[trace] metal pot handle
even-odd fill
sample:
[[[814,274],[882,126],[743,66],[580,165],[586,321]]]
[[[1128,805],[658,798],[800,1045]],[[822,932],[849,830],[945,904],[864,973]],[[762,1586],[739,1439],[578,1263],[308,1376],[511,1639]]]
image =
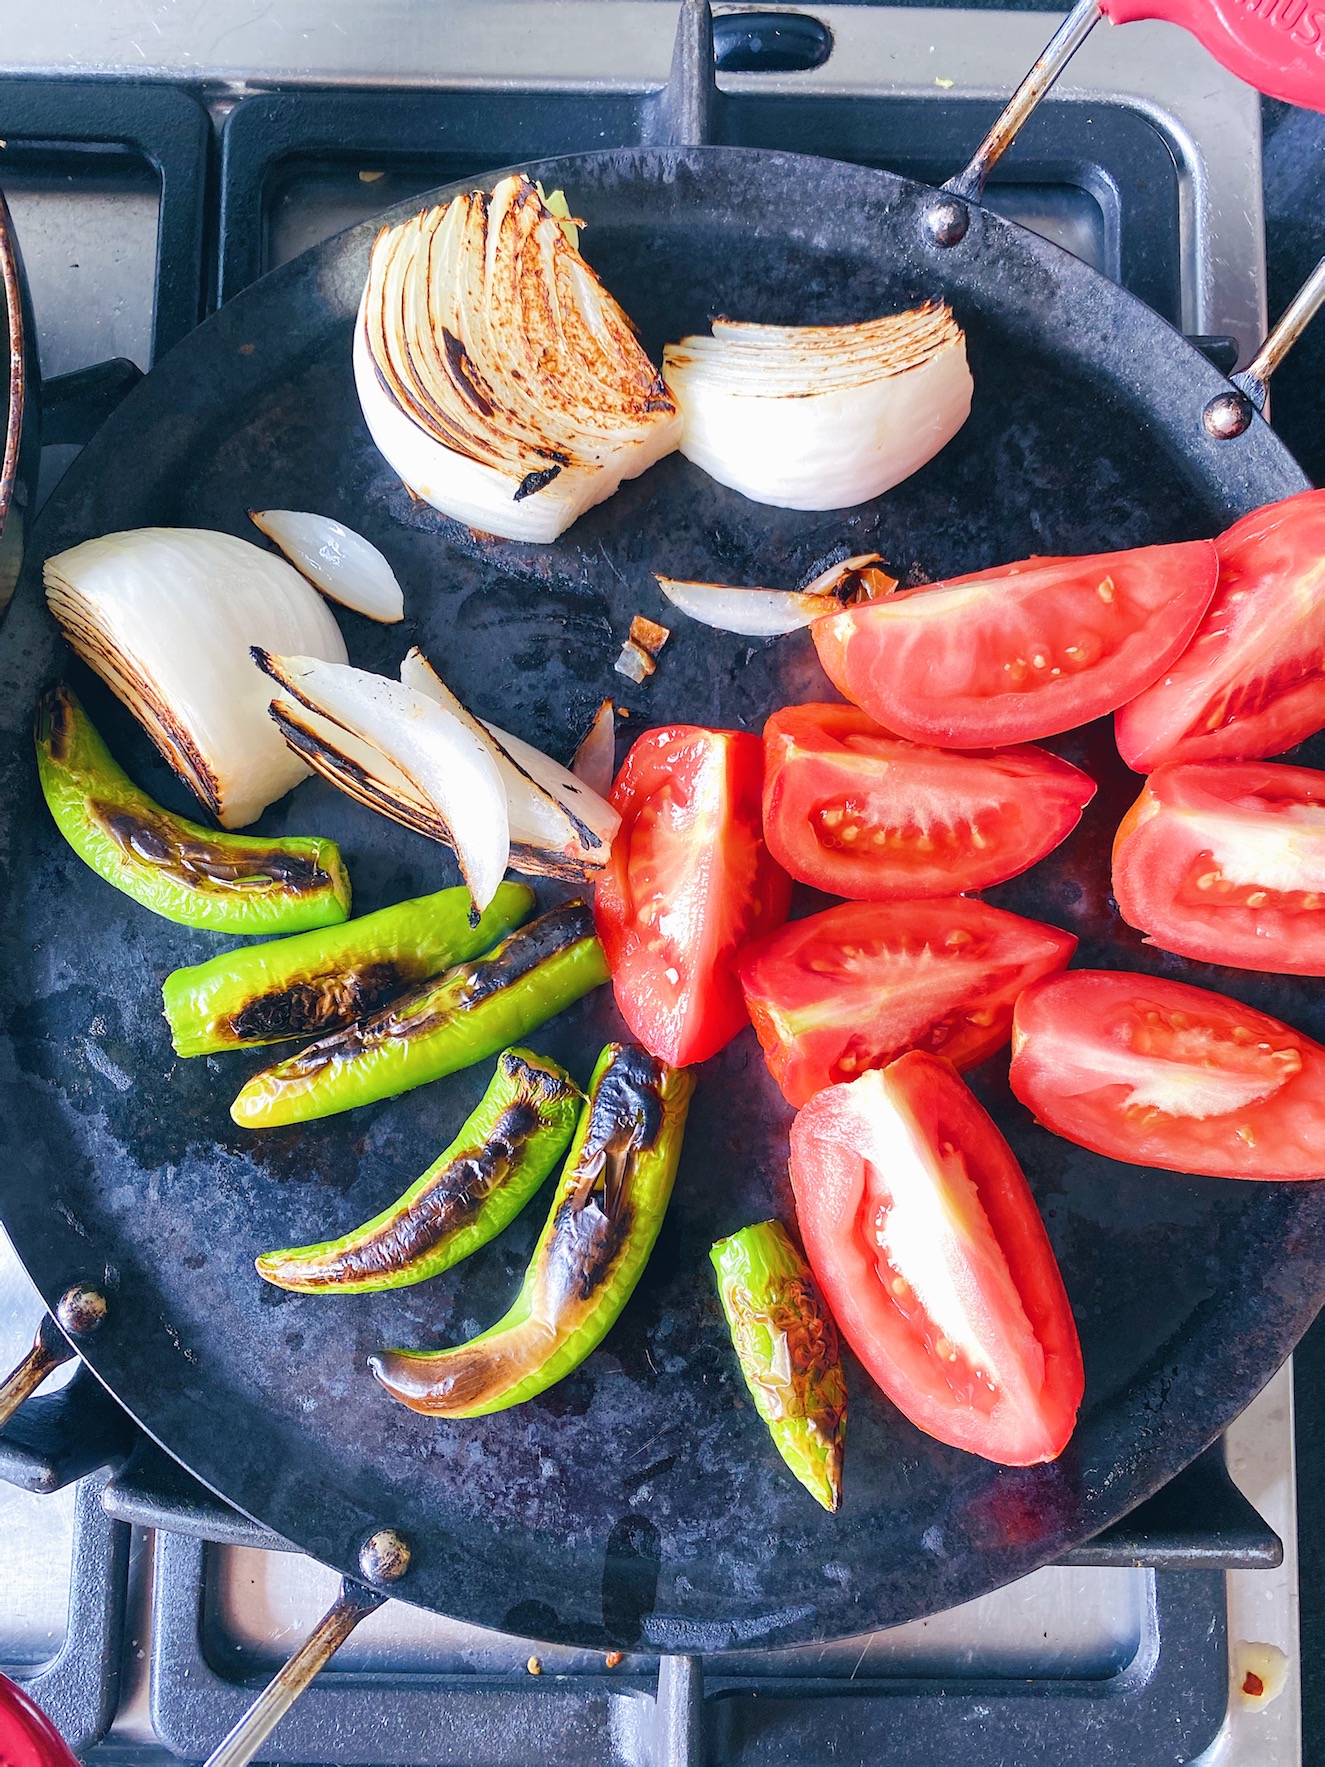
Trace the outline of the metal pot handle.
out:
[[[247,1767],[282,1718],[362,1620],[387,1602],[388,1593],[344,1577],[336,1600],[326,1612],[303,1645],[282,1668],[209,1757],[204,1767]],[[409,1569],[410,1551],[407,1542],[393,1529],[381,1529],[370,1536],[359,1552],[360,1570],[374,1583],[395,1584]]]
[[[104,1295],[90,1286],[80,1284],[70,1288],[61,1298],[54,1312],[43,1315],[31,1350],[0,1385],[0,1427],[4,1426],[56,1368],[71,1360],[78,1353],[72,1340],[86,1337],[98,1330],[106,1318],[107,1304]]]

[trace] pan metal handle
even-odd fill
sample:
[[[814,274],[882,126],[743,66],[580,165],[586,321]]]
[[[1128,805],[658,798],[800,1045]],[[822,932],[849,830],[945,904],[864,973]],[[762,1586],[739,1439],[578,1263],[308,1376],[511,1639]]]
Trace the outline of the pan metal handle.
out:
[[[1257,413],[1265,413],[1269,379],[1325,301],[1325,258],[1321,258],[1245,370],[1233,376],[1231,389],[1215,396],[1207,403],[1203,413],[1203,424],[1208,434],[1218,440],[1232,440],[1246,432]]]
[[[936,245],[954,247],[966,236],[970,221],[969,204],[982,200],[990,174],[1087,36],[1109,8],[1109,0],[1078,0],[1012,96],[963,171],[945,183],[937,200],[930,205],[923,221]],[[1206,432],[1216,440],[1232,440],[1246,432],[1256,414],[1265,412],[1270,377],[1325,301],[1325,258],[1321,259],[1246,369],[1233,377],[1231,388],[1208,401],[1202,419]]]
[[[942,186],[943,191],[954,198],[978,202],[982,199],[990,174],[1077,49],[1103,15],[1102,0],[1078,0],[1012,96],[965,169]],[[964,224],[959,234],[938,240],[942,244],[954,244],[966,233]]]
[[[209,1757],[204,1767],[248,1767],[276,1726],[361,1621],[386,1603],[389,1594],[344,1577],[336,1601],[325,1613],[301,1648],[292,1656]],[[394,1584],[407,1572],[410,1560],[409,1544],[395,1530],[383,1528],[370,1536],[359,1551],[360,1570],[375,1583]]]
[[[90,1286],[80,1284],[70,1288],[61,1298],[53,1314],[43,1315],[31,1350],[0,1385],[0,1427],[4,1426],[53,1371],[74,1357],[77,1351],[70,1340],[88,1336],[99,1328],[106,1318],[107,1304],[104,1295]]]

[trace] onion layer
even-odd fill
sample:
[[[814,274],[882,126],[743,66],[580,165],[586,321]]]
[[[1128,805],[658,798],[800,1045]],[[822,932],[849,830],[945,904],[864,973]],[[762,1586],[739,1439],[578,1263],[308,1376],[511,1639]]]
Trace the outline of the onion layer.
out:
[[[364,537],[331,518],[307,512],[270,510],[250,512],[250,519],[321,593],[334,601],[381,623],[396,623],[404,618],[403,592],[385,556]]]
[[[379,449],[410,490],[433,506],[483,532],[526,541],[552,541],[582,513],[677,446],[681,423],[672,397],[635,337],[630,322],[567,237],[574,229],[525,177],[503,179],[490,195],[476,190],[383,231],[375,242],[354,336],[354,374],[365,421]]]
[[[294,699],[318,717],[324,731],[328,724],[352,738],[357,759],[374,750],[407,785],[407,796],[443,825],[477,909],[489,905],[508,864],[510,841],[505,787],[489,748],[463,720],[434,699],[390,679],[343,665],[325,664],[304,656],[274,656],[255,648],[253,660]]]
[[[774,637],[811,624],[814,620],[857,602],[879,599],[895,590],[898,581],[876,567],[881,556],[875,553],[852,557],[820,574],[803,591],[784,591],[755,587],[741,587],[657,577],[659,587],[668,600],[693,619],[717,629],[753,637]]]
[[[279,557],[232,535],[204,530],[148,528],[92,539],[47,560],[44,571],[47,600],[67,640],[137,717],[171,766],[226,828],[244,827],[307,775],[307,769],[285,744],[267,716],[268,693],[249,662],[251,645],[344,663],[346,648],[331,611],[301,575]]]
[[[945,303],[929,303],[910,311],[855,325],[807,327],[770,326],[714,320],[712,337],[691,336],[665,348],[663,374],[684,416],[681,452],[714,478],[757,502],[795,509],[824,510],[850,507],[874,498],[915,472],[954,436],[969,414],[973,386],[966,360],[964,336]]]

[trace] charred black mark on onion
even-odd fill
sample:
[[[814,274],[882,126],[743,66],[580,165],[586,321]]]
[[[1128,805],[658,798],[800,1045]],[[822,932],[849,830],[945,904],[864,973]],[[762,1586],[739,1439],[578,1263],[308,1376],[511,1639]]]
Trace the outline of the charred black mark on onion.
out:
[[[482,416],[490,418],[493,414],[494,408],[490,400],[480,388],[473,365],[463,344],[449,329],[442,327],[443,343],[448,363],[455,379],[467,399]]]
[[[562,469],[560,465],[556,464],[540,471],[532,471],[525,475],[513,495],[516,502],[520,501],[546,487],[558,476]]]
[[[313,860],[275,848],[259,852],[236,851],[219,838],[213,845],[184,837],[170,821],[119,809],[97,802],[89,802],[88,813],[127,855],[148,863],[184,884],[229,889],[278,884],[290,894],[314,893],[330,886],[332,879]]]

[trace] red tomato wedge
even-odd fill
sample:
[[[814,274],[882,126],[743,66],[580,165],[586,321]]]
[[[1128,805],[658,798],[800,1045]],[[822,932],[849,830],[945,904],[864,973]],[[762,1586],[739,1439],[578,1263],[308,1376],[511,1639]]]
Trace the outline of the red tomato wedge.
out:
[[[1076,727],[1123,705],[1162,674],[1187,646],[1215,589],[1217,562],[1212,543],[1200,541],[1067,559],[1034,561],[898,594],[818,619],[811,628],[821,664],[837,689],[886,728],[915,741],[956,748],[982,748],[1031,741]]]
[[[1286,765],[1255,761],[1172,764],[1154,772],[1118,830],[1113,849],[1113,890],[1122,917],[1162,949],[1206,962],[1287,974],[1325,976],[1325,773]]]
[[[1025,746],[989,751],[955,752],[918,745],[890,735],[855,706],[814,703],[778,711],[764,725],[764,832],[771,853],[793,877],[827,892],[864,900],[898,900],[979,890],[1019,874],[1055,848],[1075,826],[1096,788],[1089,776],[1041,748]]]
[[[1325,1176],[1325,1050],[1302,1033],[1233,999],[1183,983],[1120,971],[1075,971],[1037,983],[1018,999],[1014,1018],[1011,1088],[1045,1126],[1075,1143],[1124,1162],[1210,1176],[1255,1179],[1305,1179]]]
[[[1219,578],[1217,590],[1189,648],[1118,714],[1115,723],[1118,750],[1129,767],[1144,773],[1168,761],[1260,758],[1282,753],[1325,725],[1325,489],[1301,493],[1254,511],[1218,538]]]
[[[791,881],[770,856],[761,836],[762,745],[754,734],[675,725],[644,733],[632,747],[618,774],[610,800],[623,819],[595,894],[595,920],[611,972],[617,1003],[633,1034],[657,1057],[676,1067],[698,1062],[719,1051],[748,1021],[733,959],[740,945],[781,925],[789,908]]]
[[[999,1049],[1010,1036],[1014,1001],[1031,982],[1065,968],[1078,942],[1071,934],[967,898],[890,904],[848,903],[793,922],[745,949],[737,962],[746,1002],[769,1067],[789,1103],[800,1107],[822,1088],[886,1065],[907,1050],[918,1048],[942,1056],[961,1069],[971,1068]]]
[[[868,1372],[905,1416],[936,1439],[1005,1465],[1032,1465],[1058,1457],[1071,1435],[1085,1384],[1078,1336],[1054,1254],[1025,1176],[996,1126],[947,1064],[917,1051],[852,1083],[823,1090],[798,1114],[791,1131],[791,1176],[807,1258],[840,1328]]]

